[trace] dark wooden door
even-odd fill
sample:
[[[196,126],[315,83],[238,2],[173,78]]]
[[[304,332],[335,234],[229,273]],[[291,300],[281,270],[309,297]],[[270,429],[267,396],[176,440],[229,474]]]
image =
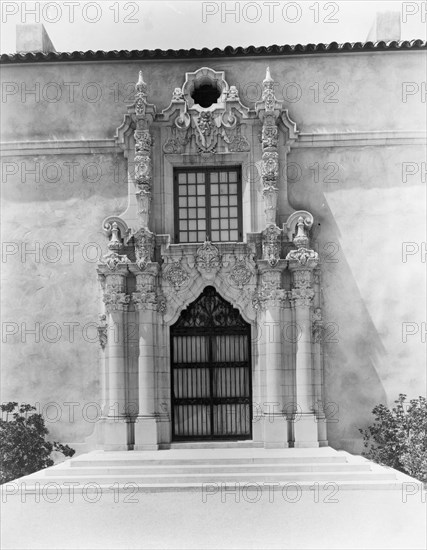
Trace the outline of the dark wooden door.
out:
[[[192,440],[211,440],[250,439],[252,435],[252,394],[250,348],[250,325],[244,321],[239,312],[220,296],[213,287],[207,287],[196,301],[183,311],[179,319],[171,328],[171,369],[173,441]]]

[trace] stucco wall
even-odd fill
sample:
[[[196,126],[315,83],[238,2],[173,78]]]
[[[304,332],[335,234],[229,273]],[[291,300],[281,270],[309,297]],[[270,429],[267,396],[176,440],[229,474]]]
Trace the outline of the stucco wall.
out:
[[[160,111],[169,105],[172,90],[183,83],[185,72],[197,70],[202,64],[224,72],[227,82],[239,86],[242,102],[250,107],[259,99],[266,66],[270,66],[279,99],[292,98],[301,91],[301,99],[286,104],[301,133],[372,132],[409,132],[407,137],[376,146],[368,133],[360,144],[348,142],[328,147],[293,147],[287,161],[298,171],[288,171],[288,197],[291,208],[311,210],[317,222],[312,233],[322,261],[324,316],[329,328],[325,336],[325,390],[330,412],[328,433],[331,445],[357,450],[358,427],[366,423],[376,402],[391,402],[402,391],[412,397],[425,392],[425,358],[421,323],[426,319],[423,296],[425,264],[419,251],[402,261],[402,245],[407,241],[420,249],[425,238],[425,176],[421,176],[426,148],[411,141],[413,132],[425,130],[425,104],[419,92],[402,100],[402,82],[421,83],[425,77],[425,54],[417,52],[377,53],[303,56],[282,58],[199,61],[35,64],[3,67],[3,80],[12,84],[2,108],[2,141],[64,140],[112,139],[132,98],[131,86],[141,68],[149,88],[149,99]],[[125,162],[122,155],[97,151],[82,154],[56,154],[8,157],[3,158],[2,188],[3,202],[3,242],[11,243],[3,260],[3,400],[61,404],[62,421],[49,423],[50,432],[64,441],[81,442],[92,430],[96,409],[84,406],[100,400],[99,350],[93,325],[99,312],[99,291],[93,259],[97,249],[84,246],[93,242],[106,246],[100,223],[106,216],[120,213],[126,206]],[[22,328],[32,328],[40,322],[40,343],[30,333],[23,342]],[[56,326],[43,334],[43,327],[50,322],[59,324],[62,332],[58,343],[45,341],[56,338]],[[20,257],[26,242],[29,249],[39,242],[40,260],[29,254]],[[39,82],[39,98],[29,94],[23,102],[22,91],[32,89]],[[61,177],[56,183],[54,167],[42,171],[52,161],[60,167]],[[45,245],[57,242],[62,255],[57,262],[50,261],[58,249]],[[402,175],[402,164],[410,162],[414,175]],[[40,181],[22,169],[33,170],[40,163]],[[66,323],[77,323],[72,344]],[[74,423],[69,421],[71,402],[77,403]],[[403,338],[404,322],[415,334]],[[90,162],[102,166],[101,173],[94,174]],[[70,244],[74,242],[74,260],[70,261]],[[51,101],[61,90],[58,102]],[[92,101],[101,90],[100,100]]]

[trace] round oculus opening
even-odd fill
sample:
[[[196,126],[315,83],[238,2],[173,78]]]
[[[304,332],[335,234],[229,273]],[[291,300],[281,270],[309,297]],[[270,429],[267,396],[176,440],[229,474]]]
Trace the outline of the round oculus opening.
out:
[[[220,90],[213,84],[209,83],[204,83],[196,86],[194,90],[191,94],[191,96],[195,103],[196,104],[203,108],[207,108],[216,103],[221,94]]]

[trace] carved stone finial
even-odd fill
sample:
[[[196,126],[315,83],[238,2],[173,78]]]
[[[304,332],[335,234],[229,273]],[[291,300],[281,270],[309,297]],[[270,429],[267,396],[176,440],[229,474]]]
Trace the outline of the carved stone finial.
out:
[[[274,82],[274,80],[272,79],[269,66],[268,66],[266,70],[266,76],[264,80],[263,79],[263,83],[270,82]]]
[[[229,101],[234,100],[234,101],[239,100],[239,95],[237,87],[233,85],[231,85],[228,92],[227,100]]]
[[[181,88],[177,87],[173,90],[172,101],[184,101],[184,96]]]
[[[119,237],[119,230],[117,222],[113,222],[111,226],[111,235],[108,247],[111,250],[117,251],[123,247],[123,243]]]
[[[309,239],[306,233],[306,229],[303,217],[301,215],[298,219],[297,226],[297,233],[294,239],[293,240],[294,244],[296,245],[298,249],[303,248],[308,248],[309,244]]]
[[[146,94],[147,89],[147,85],[144,81],[143,78],[143,74],[141,69],[139,72],[139,77],[135,87],[136,87],[136,91],[141,93]]]

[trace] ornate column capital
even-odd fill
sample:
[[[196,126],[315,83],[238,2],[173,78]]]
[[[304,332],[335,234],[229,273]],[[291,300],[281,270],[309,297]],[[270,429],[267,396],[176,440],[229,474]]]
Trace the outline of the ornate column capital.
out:
[[[282,282],[282,269],[265,269],[261,275],[261,280],[258,289],[253,293],[252,304],[255,310],[264,310],[273,307],[284,307],[286,300],[286,289],[281,288]]]
[[[149,262],[151,263],[146,264],[143,271],[140,270],[137,265],[130,266],[130,271],[136,275],[136,291],[132,293],[132,299],[136,309],[140,311],[150,310],[164,313],[166,304],[163,296],[158,296],[156,289],[156,279],[159,272],[159,263]]]
[[[294,288],[288,292],[288,296],[290,300],[293,307],[300,308],[307,308],[311,307],[313,301],[314,295],[314,289],[306,287],[308,288]]]
[[[103,300],[105,304],[106,310],[109,314],[115,311],[125,311],[127,308],[130,300],[130,296],[126,294],[126,278],[128,274],[128,265],[118,265],[113,272],[107,271],[108,267],[106,266],[99,266],[97,271],[105,276],[105,280]]]

